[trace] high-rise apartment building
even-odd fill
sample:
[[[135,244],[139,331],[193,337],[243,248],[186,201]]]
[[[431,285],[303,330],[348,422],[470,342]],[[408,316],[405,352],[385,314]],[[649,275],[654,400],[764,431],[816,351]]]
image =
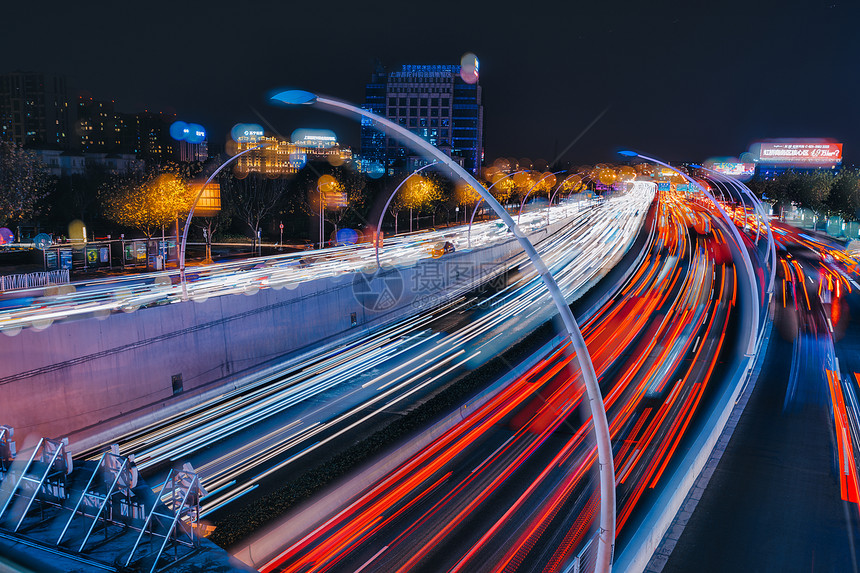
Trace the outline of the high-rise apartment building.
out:
[[[74,109],[69,106],[65,77],[57,75],[18,71],[0,75],[0,139],[32,147],[47,147],[66,148],[73,143],[74,136],[71,130],[74,120]]]
[[[77,118],[75,124],[75,134],[79,138],[78,147],[82,152],[139,153],[136,117],[132,114],[126,114],[115,111],[113,101],[96,100],[80,96],[77,103]]]
[[[173,161],[179,158],[179,142],[170,136],[170,126],[176,119],[175,114],[167,114],[146,111],[134,115],[136,135],[137,133],[138,156],[143,159],[156,162]]]
[[[468,83],[461,78],[460,65],[403,65],[396,71],[389,72],[380,67],[373,73],[371,81],[366,86],[365,108],[408,129],[459,161],[469,171],[476,173],[483,162],[483,118],[482,89],[478,82]],[[371,121],[363,118],[361,132],[361,159],[364,170],[374,164],[383,166],[388,171],[413,169],[426,162],[425,158],[416,155],[401,142],[376,128]]]

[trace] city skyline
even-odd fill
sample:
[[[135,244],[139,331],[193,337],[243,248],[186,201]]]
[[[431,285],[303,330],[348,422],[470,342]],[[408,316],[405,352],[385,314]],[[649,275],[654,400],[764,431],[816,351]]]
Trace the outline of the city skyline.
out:
[[[3,6],[0,49],[0,570],[300,573],[331,571],[663,573],[698,571],[857,571],[860,534],[860,148],[857,105],[860,4],[818,0],[501,3],[256,2],[12,3]]]
[[[481,84],[485,89],[486,158],[506,156],[552,159],[606,109],[606,113],[562,159],[575,162],[610,161],[618,147],[643,148],[673,161],[742,154],[757,139],[786,137],[828,137],[845,142],[846,163],[857,163],[860,155],[851,139],[858,113],[851,103],[858,84],[849,72],[858,39],[848,33],[855,7],[839,4],[764,3],[751,6],[728,4],[716,11],[670,2],[618,8],[579,6],[541,12],[540,8],[506,11],[447,5],[377,10],[337,2],[322,9],[309,6],[258,6],[253,10],[230,10],[226,4],[211,5],[204,13],[183,6],[154,7],[151,14],[134,20],[119,20],[97,6],[91,14],[66,14],[49,7],[38,15],[22,4],[8,7],[9,21],[40,21],[47,41],[32,43],[15,27],[0,40],[0,71],[29,70],[66,74],[73,89],[83,89],[95,99],[116,100],[118,110],[157,110],[193,118],[207,127],[214,141],[224,140],[234,122],[261,122],[261,115],[282,134],[300,126],[333,129],[348,146],[359,148],[359,129],[352,122],[312,112],[274,109],[266,103],[272,89],[298,87],[359,103],[377,57],[390,68],[407,63],[456,64],[464,53],[474,52],[481,61]],[[66,41],[76,48],[58,50]]]

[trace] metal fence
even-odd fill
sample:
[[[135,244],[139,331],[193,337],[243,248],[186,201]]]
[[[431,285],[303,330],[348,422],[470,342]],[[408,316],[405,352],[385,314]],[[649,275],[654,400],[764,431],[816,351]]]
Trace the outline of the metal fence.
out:
[[[0,291],[34,288],[58,284],[64,284],[70,282],[69,269],[61,269],[52,271],[0,276]]]
[[[849,240],[855,240],[860,238],[860,222],[856,221],[845,221],[842,217],[836,216],[825,217],[808,209],[796,207],[784,209],[783,216],[783,220],[787,223],[800,228],[822,231],[835,238]]]

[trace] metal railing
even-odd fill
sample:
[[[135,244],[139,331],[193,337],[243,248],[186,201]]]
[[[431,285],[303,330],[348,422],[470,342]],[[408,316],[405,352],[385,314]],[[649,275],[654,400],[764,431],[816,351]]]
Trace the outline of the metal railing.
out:
[[[199,547],[197,528],[199,501],[206,494],[195,471],[187,462],[180,470],[171,470],[156,494],[142,483],[138,488],[138,474],[132,456],[121,456],[117,445],[103,453],[97,463],[85,462],[74,473],[67,439],[59,440],[41,439],[34,448],[27,448],[16,457],[12,427],[0,426],[0,536],[50,554],[66,557],[108,571],[131,567],[152,573],[166,569],[195,553]],[[90,553],[97,547],[117,557],[112,564]]]
[[[61,269],[51,271],[22,274],[4,275],[0,276],[0,291],[4,291],[42,287],[53,285],[70,283],[69,269]]]

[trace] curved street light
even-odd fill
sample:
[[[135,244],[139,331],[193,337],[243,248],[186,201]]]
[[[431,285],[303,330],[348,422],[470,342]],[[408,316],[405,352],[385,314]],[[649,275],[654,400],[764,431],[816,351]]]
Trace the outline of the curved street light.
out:
[[[413,176],[423,170],[437,164],[437,161],[433,161],[432,163],[422,166],[401,181],[390,195],[383,208],[380,214],[376,229],[375,248],[375,252],[377,268],[380,268],[379,253],[379,237],[384,216],[391,202],[401,187]]]
[[[763,221],[770,234],[769,239],[772,243],[772,234],[770,222],[770,219],[761,200],[753,193],[751,189],[742,182],[730,177],[724,176],[722,178],[738,189],[742,193],[746,194],[752,204],[758,215],[758,218]],[[776,256],[774,248],[773,258],[774,256],[774,264]]]
[[[562,188],[567,181],[574,177],[581,177],[578,173],[576,174],[572,174],[567,177],[558,185],[550,198],[547,208],[547,225],[551,224],[550,223],[550,208],[555,197]]]
[[[719,180],[726,182],[735,187],[741,192],[746,193],[750,198],[758,212],[759,216],[765,223],[767,231],[768,241],[768,252],[770,256],[770,274],[767,292],[772,295],[775,282],[776,268],[777,259],[773,234],[770,219],[767,215],[761,202],[749,188],[743,183],[731,177],[726,176],[703,166],[693,165],[694,168],[698,168],[711,174]]]
[[[736,242],[743,261],[744,266],[749,277],[750,299],[753,317],[752,323],[756,327],[750,329],[750,337],[748,342],[746,356],[754,356],[758,335],[757,329],[759,321],[759,314],[758,293],[753,279],[755,275],[750,257],[740,233],[730,217],[713,195],[695,180],[676,168],[662,161],[630,151],[619,151],[620,156],[637,157],[660,165],[673,171],[681,176],[689,183],[693,185],[711,201],[729,225],[730,230]]]
[[[187,288],[185,257],[188,231],[193,217],[194,211],[206,187],[220,172],[226,166],[240,157],[254,150],[274,144],[272,143],[265,143],[250,148],[234,155],[221,164],[208,178],[198,192],[193,202],[184,226],[180,249],[180,278],[182,294],[182,300],[187,302],[188,298]]]
[[[519,210],[517,220],[517,225],[519,223],[524,206],[526,201],[530,195],[532,191],[536,188],[538,184],[545,179],[551,176],[555,176],[567,170],[562,170],[552,173],[546,173],[539,179],[535,182],[524,197]]]
[[[739,197],[744,214],[744,219],[743,230],[747,231],[747,209],[746,202],[744,201],[742,192],[733,186],[730,189],[725,180],[716,178],[707,178],[714,184],[715,188],[722,191],[723,187],[724,187],[733,203],[737,203],[734,198],[732,191]],[[756,227],[756,236],[755,243],[758,244],[760,232],[758,224]],[[755,216],[758,217],[758,211],[753,204]],[[721,182],[724,185],[720,185]]]
[[[483,196],[477,201],[477,202],[470,218],[467,233],[468,244],[468,248],[471,248],[471,229],[473,222],[475,216],[479,207],[483,201]],[[496,181],[487,188],[488,192],[492,190],[495,185],[502,181],[512,177],[520,173],[524,173],[530,171],[525,169],[523,170],[516,171],[501,178]]]
[[[770,231],[770,222],[766,212],[762,203],[746,185],[732,177],[722,175],[720,178],[737,189],[739,193],[746,195],[750,201],[757,218],[765,223],[766,228]],[[758,243],[760,228],[757,228],[756,239],[756,243]],[[706,168],[702,168],[709,172],[711,171]],[[760,223],[757,223],[757,227],[760,227]]]
[[[608,573],[611,569],[614,550],[616,524],[615,505],[615,475],[610,433],[604,404],[597,378],[583,337],[570,308],[548,268],[531,243],[504,208],[475,177],[437,148],[406,129],[371,112],[345,102],[299,90],[288,90],[274,95],[271,99],[290,105],[317,105],[324,108],[346,111],[372,121],[415,149],[427,154],[446,166],[478,192],[510,229],[526,253],[548,290],[565,326],[583,376],[595,431],[597,446],[601,502],[595,572]]]

